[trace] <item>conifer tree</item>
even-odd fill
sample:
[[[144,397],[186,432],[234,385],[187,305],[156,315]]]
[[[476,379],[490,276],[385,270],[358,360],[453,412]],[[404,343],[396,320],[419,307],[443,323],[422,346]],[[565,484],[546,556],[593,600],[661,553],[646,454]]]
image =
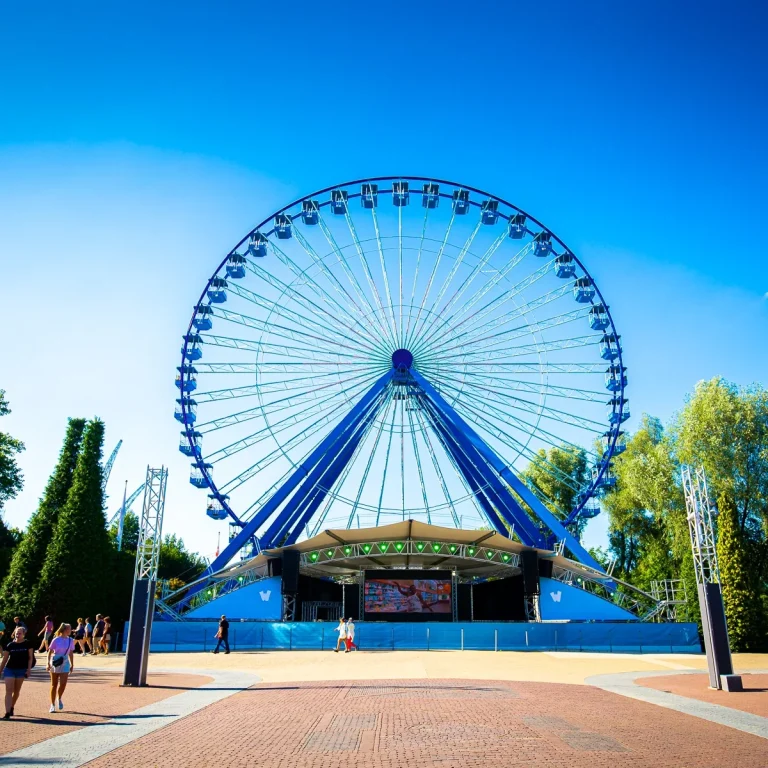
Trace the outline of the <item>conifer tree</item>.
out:
[[[9,570],[0,588],[0,614],[7,624],[17,614],[33,625],[41,618],[39,614],[40,608],[35,604],[34,597],[35,588],[45,561],[46,554],[62,509],[66,503],[82,441],[85,424],[85,419],[69,419],[62,449],[56,466],[47,484],[37,510],[30,519],[25,535],[14,551]]]
[[[733,651],[762,651],[765,644],[763,621],[759,588],[754,579],[754,570],[751,566],[748,543],[740,528],[737,508],[732,499],[726,494],[721,494],[718,501],[718,536],[717,551],[722,593],[725,607],[730,644]]]
[[[109,589],[109,569],[111,548],[105,522],[101,462],[104,432],[104,423],[95,418],[87,424],[67,501],[61,512],[47,552],[45,563],[35,593],[35,600],[45,612],[54,615],[56,621],[73,621],[84,613],[108,612],[108,607],[104,605]]]

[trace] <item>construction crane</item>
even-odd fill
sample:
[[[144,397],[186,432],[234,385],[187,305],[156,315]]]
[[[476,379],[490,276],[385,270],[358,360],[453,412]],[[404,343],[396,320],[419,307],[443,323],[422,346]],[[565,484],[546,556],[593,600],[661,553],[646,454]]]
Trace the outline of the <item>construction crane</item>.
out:
[[[102,478],[102,492],[106,494],[106,489],[110,474],[118,453],[123,442],[121,438],[112,452],[103,469]],[[107,498],[105,494],[105,499]]]
[[[127,496],[127,480],[124,494],[124,498],[120,508],[116,511],[108,523],[108,529],[117,522],[118,524],[118,534],[117,538],[118,548],[120,552],[122,547],[123,527],[126,512],[130,509],[132,505],[144,490],[145,484],[143,483],[129,496]]]

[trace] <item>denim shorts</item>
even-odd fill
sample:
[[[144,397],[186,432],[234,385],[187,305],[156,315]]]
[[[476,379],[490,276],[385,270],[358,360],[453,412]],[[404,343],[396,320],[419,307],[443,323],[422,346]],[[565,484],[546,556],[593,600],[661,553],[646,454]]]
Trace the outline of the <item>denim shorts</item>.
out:
[[[6,667],[3,674],[4,678],[24,678],[26,674],[27,670],[25,669],[10,669]]]

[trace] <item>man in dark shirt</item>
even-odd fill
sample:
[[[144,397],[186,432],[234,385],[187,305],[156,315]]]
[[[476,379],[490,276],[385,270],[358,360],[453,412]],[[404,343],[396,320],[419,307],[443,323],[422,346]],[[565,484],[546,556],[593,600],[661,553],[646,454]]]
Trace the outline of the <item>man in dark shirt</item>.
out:
[[[218,641],[216,647],[213,652],[215,654],[219,654],[219,647],[223,644],[225,648],[225,654],[229,654],[230,650],[228,642],[228,635],[229,623],[227,620],[225,615],[222,615],[218,626],[219,626],[217,634]]]
[[[104,632],[105,623],[101,614],[96,614],[96,623],[94,626],[92,648],[92,655],[98,655],[101,649],[101,643]]]

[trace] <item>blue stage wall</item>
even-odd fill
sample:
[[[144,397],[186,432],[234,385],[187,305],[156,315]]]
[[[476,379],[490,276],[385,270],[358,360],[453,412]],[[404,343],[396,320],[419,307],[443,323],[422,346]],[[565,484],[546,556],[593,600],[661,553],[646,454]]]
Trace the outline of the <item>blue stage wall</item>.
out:
[[[277,621],[282,617],[281,577],[271,577],[254,583],[212,600],[200,607],[189,612],[186,617],[193,619],[219,619],[221,615],[225,615],[230,619],[238,619],[245,617],[252,619]]]
[[[494,623],[490,622],[428,623],[356,622],[356,642],[362,650],[489,650],[556,650],[567,651],[700,653],[700,647],[696,623]],[[230,644],[234,650],[256,649],[273,650],[320,650],[333,648],[337,642],[336,622],[293,623],[248,621],[230,623]],[[189,651],[212,650],[215,644],[216,621],[174,622],[157,620],[153,623],[151,651]],[[125,638],[129,632],[126,623]]]
[[[547,621],[590,621],[594,620],[605,621],[638,621],[636,616],[611,602],[588,592],[583,589],[549,578],[541,577],[539,604],[541,619]]]

